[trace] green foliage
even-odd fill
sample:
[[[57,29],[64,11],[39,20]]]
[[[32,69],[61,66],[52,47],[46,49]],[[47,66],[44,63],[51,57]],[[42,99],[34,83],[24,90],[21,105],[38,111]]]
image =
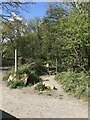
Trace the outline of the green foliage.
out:
[[[69,11],[68,10],[69,14],[65,15],[62,10],[62,12],[60,12],[60,10],[62,8],[61,6],[55,7],[53,4],[52,6],[47,12],[47,17],[44,19],[48,18],[47,19],[45,22],[44,20],[45,24],[44,28],[46,28],[44,31],[43,36],[44,46],[44,53],[46,50],[46,53],[48,57],[51,61],[55,61],[56,56],[58,60],[59,65],[60,63],[60,68],[62,64],[64,70],[61,71],[64,71],[65,69],[65,68],[73,70],[78,72],[83,71],[87,73],[88,75],[89,71],[90,65],[89,61],[90,57],[89,58],[90,48],[89,33],[88,28],[89,24],[88,11],[88,7],[85,6],[87,6],[86,3],[80,3],[82,4],[75,3],[75,4]],[[60,13],[58,15],[58,10]],[[54,19],[57,17],[58,17],[58,19]],[[87,10],[85,9],[86,7],[87,9]],[[88,74],[87,72],[88,70]],[[77,6],[79,7],[76,7]],[[55,22],[52,22],[53,21]]]
[[[35,86],[35,90],[41,91],[48,90],[48,88],[41,82],[39,83]]]
[[[88,82],[88,87],[90,87],[90,80]],[[90,79],[90,75],[89,78]]]
[[[31,73],[31,65],[29,64],[23,64],[25,65],[20,65],[18,68],[18,74],[26,74],[24,73],[29,74]]]
[[[28,83],[26,84],[32,84],[32,85],[37,83],[41,81],[40,77],[34,73],[31,73],[28,78]]]
[[[19,56],[25,59],[25,61],[32,58],[35,59],[43,60],[45,62],[51,61],[50,62],[54,67],[55,65],[55,61],[57,57],[57,64],[59,67],[59,71],[64,71],[70,69],[74,71],[80,72],[83,71],[88,74],[90,74],[90,61],[89,63],[90,55],[90,49],[89,30],[89,17],[88,12],[90,3],[68,3],[68,5],[65,1],[65,3],[49,3],[49,6],[47,10],[46,14],[41,22],[40,18],[36,18],[28,22],[27,28],[25,27],[24,22],[22,26],[22,23],[18,23],[18,25],[15,21],[12,25],[10,22],[3,23],[3,39],[8,39],[7,42],[3,42],[2,48],[3,62],[4,65],[9,65],[14,64],[13,61],[8,63],[7,58],[13,57],[14,59],[14,50],[17,45],[18,51],[18,56]],[[37,65],[35,63],[33,68],[36,74],[40,74],[40,73],[45,70],[41,70],[43,66]],[[14,30],[10,29],[15,27],[16,26],[18,33],[15,38],[13,37],[15,32]],[[21,35],[21,27],[23,31],[25,28],[25,32],[22,37]]]
[[[23,74],[24,73],[28,74],[33,73],[37,75],[37,76],[45,74],[47,74],[47,70],[46,67],[44,67],[43,63],[40,61],[35,61],[34,63],[34,61],[31,63],[24,64],[20,66],[19,65],[18,72],[19,74]]]
[[[9,86],[9,87],[14,89],[19,88],[25,87],[24,86],[24,82],[19,80],[15,80],[17,81],[12,81],[8,82],[7,86]]]
[[[16,75],[15,80],[13,80],[9,82],[8,81],[8,85],[12,88],[16,88],[22,86],[20,87],[24,86],[24,81],[22,81],[25,79],[24,74],[27,74],[28,78],[27,79],[27,84],[25,86],[29,85],[30,86],[35,84],[36,83],[40,82],[41,80],[39,76],[40,75],[45,72],[47,72],[44,70],[47,70],[43,67],[45,66],[42,66],[39,62],[39,64],[34,62],[30,64],[25,64],[18,66],[18,70]],[[12,77],[15,75],[14,70],[13,68],[7,75],[3,77],[3,80],[8,80],[10,75],[12,75]],[[22,78],[23,80],[21,80]]]
[[[62,85],[64,90],[67,92],[72,92],[70,93],[74,94],[74,96],[78,97],[76,98],[80,98],[87,99],[88,97],[88,82],[90,79],[90,77],[88,76],[84,73],[83,72],[79,73],[75,73],[71,71],[66,71],[68,72],[64,72],[57,74],[59,75],[56,75],[55,79],[59,81]]]
[[[88,89],[88,97],[90,97],[90,86]]]
[[[7,84],[10,88],[21,88],[25,86],[31,86],[35,84],[36,83],[40,82],[42,80],[38,77],[40,76],[38,76],[34,73],[29,73],[28,75],[27,82],[28,83],[24,84],[25,77],[24,76],[25,73],[23,71],[23,74],[21,70],[16,76],[17,77],[13,77],[15,78],[11,81],[8,81]],[[3,79],[8,80],[9,76],[14,73],[9,74],[11,73],[7,74]]]
[[[46,14],[41,22],[39,18],[35,18],[34,20],[30,20],[28,23],[27,27],[25,27],[24,22],[20,23],[13,22],[13,24],[10,23],[12,22],[3,22],[3,28],[2,33],[3,31],[3,37],[2,35],[3,42],[2,46],[0,46],[2,49],[3,64],[6,65],[11,65],[10,63],[14,64],[13,62],[7,61],[7,57],[8,58],[14,57],[14,50],[16,46],[18,49],[18,56],[19,56],[25,59],[25,64],[18,67],[18,74],[23,74],[25,73],[32,77],[30,78],[36,79],[38,75],[46,74],[47,72],[46,68],[44,66],[41,61],[42,60],[46,63],[48,63],[53,66],[56,66],[56,60],[57,58],[57,63],[58,71],[62,72],[63,71],[67,71],[69,68],[72,72],[70,72],[60,74],[60,78],[62,79],[63,77],[64,81],[59,81],[63,84],[65,91],[72,91],[75,95],[79,97],[83,94],[86,89],[84,89],[85,84],[84,86],[85,81],[83,81],[87,77],[82,75],[85,73],[90,76],[90,42],[89,27],[90,29],[89,20],[90,18],[89,13],[90,3],[85,2],[77,3],[78,2],[72,3],[62,3],[61,4],[55,3],[56,4],[50,3],[48,8]],[[40,61],[35,61],[32,63],[27,62],[27,58],[28,60],[33,59],[37,59]],[[17,29],[18,33],[15,38],[15,33],[14,29],[10,29],[15,27]],[[73,72],[78,72],[77,73],[81,72],[82,70],[84,73],[83,72],[80,78],[79,74],[73,73]],[[21,34],[23,29],[25,29],[23,36]],[[76,84],[81,84],[81,86],[77,87],[78,85]],[[4,79],[8,79],[8,75],[7,77]],[[74,89],[76,86],[76,90]]]
[[[8,74],[3,77],[3,81],[7,81],[9,77],[11,74],[12,73],[6,73]]]
[[[38,60],[40,61],[37,60],[31,67],[31,70],[35,72],[35,74],[39,75],[43,75],[47,74],[47,69],[42,62],[43,61]]]

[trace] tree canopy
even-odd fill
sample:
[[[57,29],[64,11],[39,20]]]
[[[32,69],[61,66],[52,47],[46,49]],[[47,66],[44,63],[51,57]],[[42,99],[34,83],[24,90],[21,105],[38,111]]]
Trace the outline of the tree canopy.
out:
[[[42,21],[41,19],[36,17],[35,19],[31,20],[27,23],[27,25],[26,26],[24,22],[13,23],[12,25],[10,22],[2,22],[3,26],[3,31],[2,40],[6,40],[7,38],[7,41],[3,43],[3,57],[13,56],[14,47],[12,46],[18,45],[18,54],[19,56],[29,60],[30,58],[43,60],[45,62],[49,62],[50,64],[55,66],[56,62],[56,58],[57,60],[58,71],[72,69],[70,70],[77,71],[83,71],[87,73],[88,74],[90,70],[90,48],[89,25],[89,21],[90,15],[89,17],[90,4],[89,2],[73,3],[68,3],[64,2],[66,3],[60,4],[55,3],[50,4],[48,9],[47,10],[46,14]],[[12,30],[12,28],[15,28],[15,24],[17,24],[17,29],[16,27],[17,33],[17,37],[15,37],[15,29]],[[13,3],[13,5],[18,5],[15,3]]]

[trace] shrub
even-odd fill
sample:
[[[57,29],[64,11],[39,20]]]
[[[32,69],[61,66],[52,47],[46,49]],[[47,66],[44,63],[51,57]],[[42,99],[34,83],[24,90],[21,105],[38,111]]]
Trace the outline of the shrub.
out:
[[[88,97],[90,97],[90,86],[88,89]]]
[[[7,81],[9,77],[11,74],[10,73],[6,73],[8,74],[3,77],[3,81]]]
[[[15,88],[13,89],[20,88],[24,87],[24,82],[19,80],[15,80],[17,81],[12,81],[8,82],[7,86],[11,87],[9,88]]]
[[[76,89],[75,96],[80,99],[81,98],[87,98],[88,96],[88,90],[85,85],[80,85],[76,87]]]
[[[90,78],[89,76],[88,76],[84,73],[83,72],[79,73],[75,73],[71,71],[66,71],[68,72],[64,72],[57,74],[59,75],[56,75],[55,79],[59,81],[62,85],[64,89],[66,92],[70,92],[71,93],[75,95],[73,96],[75,96],[80,99],[80,98],[87,99],[88,97],[88,82]]]
[[[39,76],[40,75],[47,74],[47,70],[46,67],[44,67],[43,63],[39,61],[37,61],[27,64],[20,65],[18,69],[18,73],[21,74],[25,73],[28,74],[32,72],[33,73],[37,74]]]
[[[28,80],[27,84],[33,84],[31,85],[38,83],[36,82],[40,82],[41,81],[40,77],[35,74],[36,73],[31,73],[30,75],[29,73]]]
[[[89,75],[88,87],[90,87],[90,77]]]
[[[48,74],[47,69],[42,62],[43,61],[36,61],[32,64],[31,65],[31,70],[35,72],[35,74],[40,75],[47,74],[47,72]]]
[[[12,88],[17,88],[18,86],[22,86],[20,87],[24,86],[24,85],[21,79],[23,79],[24,78],[24,74],[27,74],[28,77],[26,85],[30,85],[28,84],[32,85],[36,83],[41,81],[40,76],[39,78],[38,73],[37,75],[35,69],[31,69],[33,68],[32,65],[33,64],[25,64],[18,67],[18,69],[17,74],[16,72],[17,78],[16,76],[16,81],[14,80],[15,81],[11,81],[7,84]],[[13,68],[4,78],[3,76],[3,80],[8,80],[8,79],[10,75],[14,76],[15,73]]]
[[[25,65],[20,65],[18,68],[18,74],[30,74],[31,72],[31,65],[29,64],[23,64]]]
[[[48,88],[41,82],[39,83],[35,86],[35,90],[41,91],[48,90]]]

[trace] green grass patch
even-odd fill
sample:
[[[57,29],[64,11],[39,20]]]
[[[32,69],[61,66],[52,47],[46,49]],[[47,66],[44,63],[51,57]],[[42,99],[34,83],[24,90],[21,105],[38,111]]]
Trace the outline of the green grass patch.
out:
[[[88,77],[85,73],[81,72],[82,73],[75,73],[71,71],[66,71],[68,72],[63,72],[56,75],[55,78],[57,80],[61,83],[59,84],[62,84],[62,86],[65,92],[68,92],[74,94],[75,97],[79,99],[88,99],[88,82],[90,79],[89,75]]]

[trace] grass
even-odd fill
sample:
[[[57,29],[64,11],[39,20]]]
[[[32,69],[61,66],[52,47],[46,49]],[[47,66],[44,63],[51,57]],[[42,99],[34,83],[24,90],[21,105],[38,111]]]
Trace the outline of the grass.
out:
[[[76,98],[86,100],[88,99],[88,82],[90,79],[89,75],[88,77],[85,73],[82,72],[80,73],[75,73],[71,71],[66,71],[68,72],[63,72],[56,75],[55,79],[59,81],[59,82],[62,86],[65,92],[68,92],[74,95]]]

